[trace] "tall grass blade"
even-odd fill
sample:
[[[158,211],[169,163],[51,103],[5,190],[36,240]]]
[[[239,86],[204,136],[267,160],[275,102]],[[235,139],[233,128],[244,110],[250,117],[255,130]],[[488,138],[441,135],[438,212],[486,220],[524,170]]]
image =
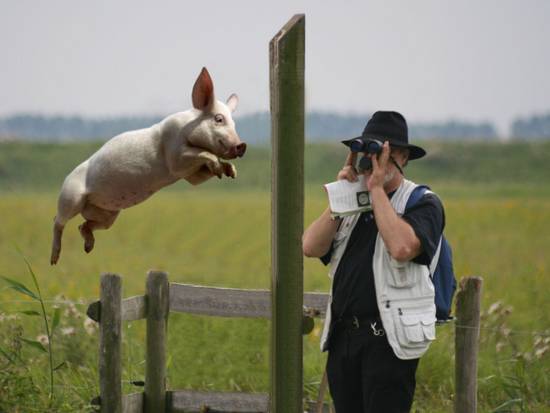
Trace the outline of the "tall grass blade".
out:
[[[33,340],[26,339],[24,338],[19,339],[26,344],[45,353],[48,353],[48,351],[40,342]]]
[[[55,308],[52,320],[51,334],[53,335],[53,333],[56,328],[59,324],[60,320],[60,308]]]
[[[22,311],[17,311],[18,314],[22,314],[30,316],[38,316],[42,315],[38,312],[33,310],[24,310]]]
[[[519,398],[515,399],[512,399],[506,402],[499,406],[494,410],[490,413],[497,413],[510,412],[510,408],[514,406],[521,405],[519,406],[523,405],[523,399]]]
[[[23,284],[19,282],[4,276],[0,276],[0,278],[4,279],[9,285],[9,289],[10,288],[17,291],[22,294],[26,295],[36,300],[39,300],[39,297],[33,292],[29,289]]]
[[[64,360],[63,362],[56,366],[53,370],[55,371],[62,368],[66,366],[66,362]]]
[[[48,340],[48,350],[43,349],[48,353],[49,357],[50,388],[49,398],[50,402],[53,402],[54,394],[54,375],[53,354],[52,347],[53,335],[48,322],[48,319],[43,299],[41,293],[39,283],[30,263],[20,248],[16,246],[18,252],[26,263],[29,272],[33,280],[38,295],[36,299],[40,302],[41,308],[42,313],[41,313],[44,323]],[[54,315],[55,318],[55,312]]]
[[[8,352],[6,351],[1,347],[0,348],[0,354],[4,356],[7,360],[13,364],[14,362],[14,361],[10,356]]]

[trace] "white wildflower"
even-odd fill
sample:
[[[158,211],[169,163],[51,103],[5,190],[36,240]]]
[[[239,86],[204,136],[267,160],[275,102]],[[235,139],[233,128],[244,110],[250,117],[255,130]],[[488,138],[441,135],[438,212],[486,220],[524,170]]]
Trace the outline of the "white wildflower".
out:
[[[498,302],[493,303],[489,308],[487,312],[489,314],[491,314],[497,311],[502,307],[502,303],[500,301],[496,301]]]
[[[66,328],[61,328],[61,334],[64,335],[75,335],[75,328],[73,327],[64,327]]]
[[[79,318],[81,317],[81,314],[76,307],[74,303],[70,302],[72,303],[69,303],[64,313],[66,317]]]
[[[550,346],[545,346],[540,348],[535,351],[535,355],[537,358],[538,359],[542,358],[547,351],[550,350]]]
[[[39,342],[44,346],[48,345],[49,341],[48,336],[43,334],[38,336],[37,335],[36,340]]]
[[[98,324],[93,320],[89,318],[86,318],[83,323],[85,331],[90,335],[94,335],[98,329]]]

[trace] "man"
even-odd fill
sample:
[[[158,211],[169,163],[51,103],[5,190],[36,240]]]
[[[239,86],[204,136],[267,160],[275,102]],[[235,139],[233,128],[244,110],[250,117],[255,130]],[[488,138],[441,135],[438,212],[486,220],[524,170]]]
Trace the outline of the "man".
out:
[[[402,413],[410,411],[416,386],[415,376],[419,359],[435,336],[435,316],[434,289],[429,277],[429,266],[437,251],[444,225],[444,212],[440,201],[431,191],[427,191],[418,202],[406,209],[407,199],[418,185],[403,177],[403,170],[409,161],[420,158],[426,154],[422,148],[408,143],[408,129],[404,117],[396,112],[379,111],[372,116],[360,137],[342,142],[353,148],[337,178],[357,181],[359,174],[363,174],[373,211],[333,220],[329,208],[305,230],[303,237],[303,251],[307,257],[318,257],[331,267],[332,287],[321,345],[323,351],[328,350],[327,372],[330,390],[337,413]],[[366,144],[374,139],[383,143],[380,154],[363,153],[362,170],[356,168],[357,152],[353,152],[358,139]]]

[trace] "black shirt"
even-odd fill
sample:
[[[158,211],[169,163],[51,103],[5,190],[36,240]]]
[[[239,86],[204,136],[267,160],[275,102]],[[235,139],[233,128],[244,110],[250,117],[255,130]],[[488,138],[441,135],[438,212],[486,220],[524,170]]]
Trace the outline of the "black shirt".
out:
[[[343,317],[355,316],[360,317],[377,317],[379,312],[376,300],[372,262],[378,229],[372,212],[364,212],[360,217],[350,236],[348,243],[334,277],[332,308],[333,320]],[[413,206],[406,210],[402,218],[410,224],[421,242],[422,250],[421,254],[412,260],[418,264],[429,265],[436,251],[444,225],[444,213],[440,200],[434,194],[426,194]],[[333,248],[321,259],[325,265],[329,263]]]

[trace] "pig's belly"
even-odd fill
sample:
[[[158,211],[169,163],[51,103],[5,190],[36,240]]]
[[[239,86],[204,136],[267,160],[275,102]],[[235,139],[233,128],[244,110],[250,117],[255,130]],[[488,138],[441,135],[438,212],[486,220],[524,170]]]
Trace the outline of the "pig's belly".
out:
[[[150,179],[153,177],[132,177],[132,179],[127,176],[122,179],[118,176],[114,175],[102,181],[97,181],[87,185],[87,201],[95,206],[112,211],[116,211],[134,206],[144,201],[160,189],[175,182],[177,179],[165,176],[161,177],[154,177],[157,179]]]
[[[129,188],[124,188],[117,191],[113,190],[102,192],[92,192],[87,195],[87,201],[92,204],[100,208],[112,211],[116,211],[134,206],[144,201],[156,192],[159,189]]]
[[[116,211],[134,206],[144,201],[160,189],[175,182],[178,179],[169,175],[164,165],[137,164],[133,165],[127,163],[118,168],[116,164],[106,162],[97,162],[90,165],[86,179],[86,193],[88,202],[98,207],[112,211]]]

